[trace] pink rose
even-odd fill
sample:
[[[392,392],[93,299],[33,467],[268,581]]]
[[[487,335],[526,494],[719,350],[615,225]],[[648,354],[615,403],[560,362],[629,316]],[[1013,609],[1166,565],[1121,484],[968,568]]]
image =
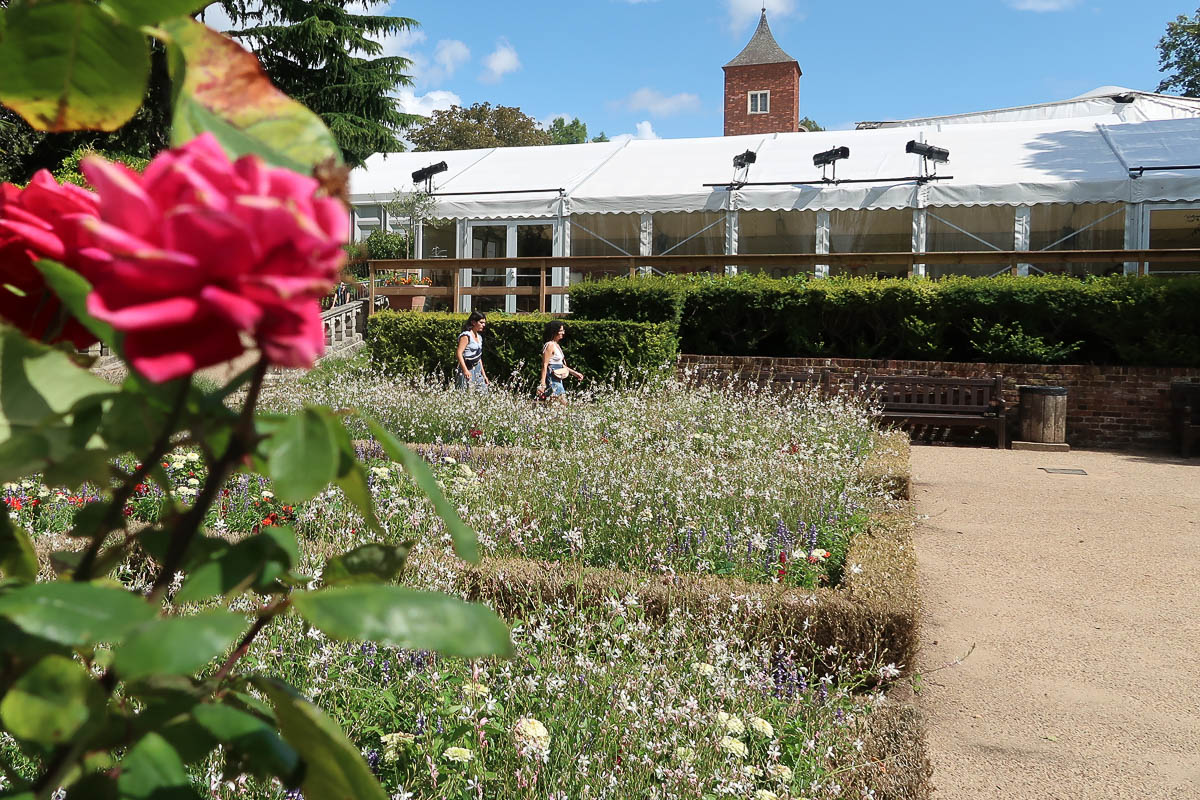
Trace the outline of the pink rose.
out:
[[[125,333],[124,348],[129,363],[152,381],[163,382],[236,357],[246,349],[245,339],[251,339],[273,365],[309,368],[325,348],[319,301],[333,287],[343,262],[349,223],[347,209],[336,199],[316,196],[318,181],[294,172],[265,165],[257,156],[244,156],[232,164],[212,135],[204,134],[179,148],[160,153],[140,176],[121,165],[93,157],[83,160],[81,169],[100,194],[100,219],[79,218],[95,262],[86,270],[94,289],[87,302],[90,313]]]
[[[59,185],[47,170],[40,170],[23,190],[11,184],[0,184],[0,316],[32,338],[50,341],[70,341],[80,348],[86,348],[97,340],[75,318],[62,315],[62,306],[33,264],[37,260],[50,258],[76,268],[79,257],[76,240],[77,226],[73,220],[81,215],[96,217],[99,204],[95,195],[80,187],[71,184]]]

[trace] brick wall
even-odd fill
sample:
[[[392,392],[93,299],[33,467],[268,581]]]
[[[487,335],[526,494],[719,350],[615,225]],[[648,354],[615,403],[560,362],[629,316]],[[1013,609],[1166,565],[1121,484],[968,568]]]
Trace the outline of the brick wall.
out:
[[[798,99],[800,71],[796,62],[726,67],[724,136],[780,132],[795,132],[799,130],[799,110]],[[770,90],[769,114],[748,114],[748,91]]]
[[[1068,388],[1067,441],[1074,446],[1103,448],[1168,447],[1171,442],[1170,383],[1178,381],[1200,382],[1200,368],[1168,368],[1068,365],[993,364],[977,363],[815,358],[770,358],[681,355],[679,369],[718,379],[739,375],[759,383],[776,376],[829,369],[834,386],[849,388],[856,373],[897,374],[962,377],[990,377],[1000,372],[1004,377],[1010,439],[1019,437],[1019,385],[1054,385]]]

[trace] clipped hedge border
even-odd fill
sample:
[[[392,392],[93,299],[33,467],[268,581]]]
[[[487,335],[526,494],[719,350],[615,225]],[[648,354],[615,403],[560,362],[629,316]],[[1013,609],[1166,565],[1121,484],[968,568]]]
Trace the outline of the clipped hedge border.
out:
[[[568,363],[594,382],[624,377],[634,379],[671,373],[679,349],[675,325],[624,321],[566,320],[567,336],[563,343]],[[466,314],[398,312],[386,311],[369,316],[365,340],[373,365],[394,372],[424,374],[437,373],[450,377],[455,367],[454,350],[466,319]],[[527,387],[536,384],[540,372],[544,325],[555,317],[533,314],[512,316],[488,312],[484,338],[484,368],[491,379],[504,382],[514,375]]]

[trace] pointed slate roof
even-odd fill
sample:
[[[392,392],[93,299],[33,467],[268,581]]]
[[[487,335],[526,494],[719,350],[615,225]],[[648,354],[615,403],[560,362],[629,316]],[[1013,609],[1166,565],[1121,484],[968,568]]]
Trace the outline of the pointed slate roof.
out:
[[[777,43],[770,30],[764,9],[757,28],[751,39],[744,49],[732,60],[725,65],[726,67],[795,62],[797,61],[786,53]]]

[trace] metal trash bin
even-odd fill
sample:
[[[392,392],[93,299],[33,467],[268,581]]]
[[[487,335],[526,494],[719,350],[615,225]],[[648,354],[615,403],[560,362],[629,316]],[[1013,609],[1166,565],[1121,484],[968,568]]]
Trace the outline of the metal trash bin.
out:
[[[1019,397],[1020,423],[1021,439],[1026,442],[1043,444],[1066,445],[1066,416],[1068,391],[1065,387],[1018,385]]]

